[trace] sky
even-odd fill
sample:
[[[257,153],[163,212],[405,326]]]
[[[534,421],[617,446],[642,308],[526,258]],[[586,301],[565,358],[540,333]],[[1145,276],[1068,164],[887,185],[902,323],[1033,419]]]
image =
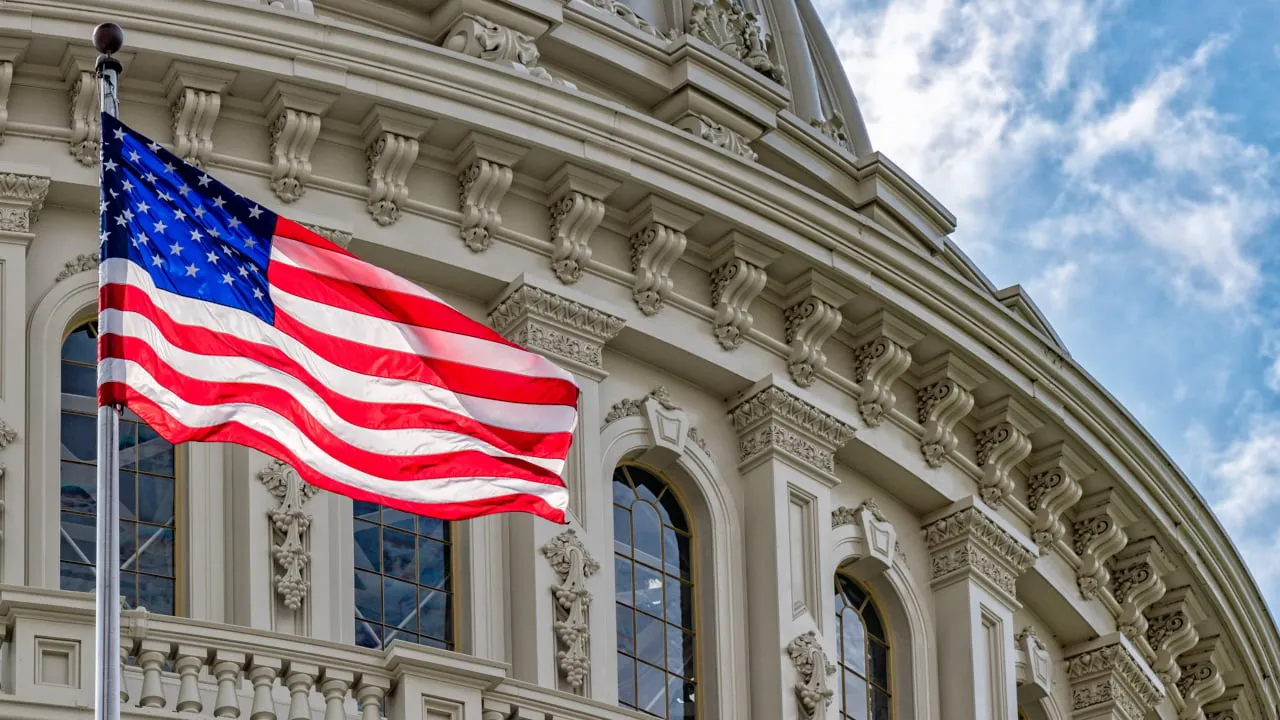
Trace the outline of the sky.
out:
[[[1280,617],[1280,31],[1279,0],[815,0],[859,101],[873,144],[926,188],[959,218],[954,239],[999,288],[1021,283],[1050,321],[1078,362],[1125,406],[1189,476],[1237,545],[1276,617]]]

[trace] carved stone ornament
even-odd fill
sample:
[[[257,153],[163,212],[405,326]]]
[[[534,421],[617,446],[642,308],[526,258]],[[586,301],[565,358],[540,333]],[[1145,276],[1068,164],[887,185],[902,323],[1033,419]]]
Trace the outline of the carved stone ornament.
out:
[[[818,720],[827,716],[827,710],[835,693],[828,685],[827,677],[834,674],[838,668],[828,660],[815,631],[809,631],[791,641],[786,649],[788,655],[797,671],[799,678],[794,687],[800,711],[800,716],[808,720]]]
[[[316,234],[344,249],[348,248],[350,242],[354,239],[353,234],[349,232],[306,223],[299,223]]]
[[[548,181],[551,251],[551,266],[558,279],[565,284],[573,284],[579,280],[591,257],[590,238],[605,217],[605,199],[619,186],[618,182],[575,165],[565,164]]]
[[[686,240],[685,233],[652,221],[631,236],[631,267],[635,277],[633,285],[633,298],[642,313],[649,316],[654,315],[661,309],[674,284],[668,274],[685,249]]]
[[[896,530],[883,513],[873,499],[867,499],[856,508],[838,507],[832,512],[832,529],[847,525],[855,527],[855,537],[860,536],[863,546],[855,562],[861,566],[870,566],[877,572],[882,572],[892,566],[896,552],[901,549],[896,536]]]
[[[810,121],[811,125],[843,150],[852,153],[853,148],[845,128],[847,123],[838,111],[825,120],[815,118]]]
[[[775,455],[793,462],[831,484],[835,484],[835,452],[854,438],[854,428],[777,386],[767,386],[740,399],[731,411],[732,423],[738,437],[739,467],[745,470]]]
[[[283,96],[269,115],[270,135],[269,155],[271,163],[270,188],[285,203],[295,202],[304,195],[311,172],[310,155],[321,128],[321,116],[314,103],[309,103],[303,108],[294,97]]]
[[[1033,545],[1004,528],[995,513],[970,497],[957,503],[949,514],[927,523],[923,528],[924,538],[931,555],[931,573],[934,588],[938,588],[963,580],[974,580],[982,582],[1013,607],[1017,606],[1016,593],[1016,579],[1031,568],[1037,557]]]
[[[368,187],[367,211],[380,226],[388,226],[396,222],[401,214],[401,206],[408,196],[408,175],[418,156],[419,143],[416,138],[383,131],[367,147],[366,153],[367,157],[366,179]]]
[[[727,351],[738,348],[755,322],[749,308],[766,285],[768,278],[764,268],[779,257],[780,253],[755,239],[737,232],[730,232],[712,247],[711,300],[714,312],[713,331],[718,343]]]
[[[1146,538],[1128,544],[1112,561],[1110,587],[1112,595],[1121,608],[1117,620],[1117,629],[1139,648],[1144,655],[1150,657],[1154,651],[1147,643],[1146,634],[1148,622],[1144,614],[1147,608],[1162,598],[1167,588],[1162,578],[1174,568],[1155,538]]]
[[[234,78],[236,73],[220,69],[198,66],[183,62],[173,62],[167,72],[163,81],[172,114],[174,154],[195,167],[203,168],[213,155],[213,130],[221,109],[221,94]]]
[[[499,207],[514,179],[513,165],[524,155],[525,149],[504,141],[473,132],[465,140],[462,150],[454,160],[459,184],[460,237],[471,251],[478,253],[489,248],[502,223]]]
[[[827,358],[823,350],[825,343],[839,328],[843,320],[839,307],[852,296],[834,282],[811,270],[788,285],[785,306],[785,341],[791,347],[786,365],[793,382],[802,387],[811,386],[826,366]]]
[[[309,591],[310,583],[306,573],[310,558],[306,537],[312,518],[303,508],[309,499],[317,492],[315,487],[303,481],[290,466],[278,460],[272,460],[270,464],[258,473],[258,477],[278,502],[268,513],[273,527],[272,555],[282,571],[274,576],[276,591],[290,610],[298,610]]]
[[[954,432],[955,428],[974,406],[973,391],[984,379],[973,367],[952,353],[945,353],[927,364],[921,371],[919,387],[917,394],[917,418],[923,428],[921,439],[921,452],[929,467],[938,468],[957,450],[958,439]]]
[[[530,285],[522,285],[504,296],[489,315],[490,324],[508,340],[562,362],[576,371],[603,378],[602,347],[623,328],[624,321],[617,317]]]
[[[603,420],[602,428],[624,417],[644,417],[648,419],[653,436],[651,440],[655,446],[665,446],[678,455],[684,451],[682,436],[696,444],[703,450],[709,452],[706,442],[688,420],[686,413],[674,400],[665,386],[659,385],[643,397],[635,399],[625,399],[613,404]],[[685,428],[684,433],[679,432],[681,427]]]
[[[541,548],[557,575],[559,582],[551,587],[556,603],[556,615],[553,626],[562,648],[557,653],[560,671],[571,688],[576,691],[582,689],[590,669],[589,640],[589,609],[591,595],[586,586],[586,580],[600,569],[598,563],[591,558],[585,546],[573,530],[569,529],[558,535]]]
[[[92,69],[82,69],[76,68],[70,80],[68,112],[70,124],[69,149],[72,156],[83,165],[92,166],[98,163],[100,155],[100,90]]]
[[[675,122],[675,126],[692,134],[723,150],[751,161],[756,161],[759,157],[751,148],[748,140],[741,134],[717,122],[704,114],[692,113],[684,116]]]
[[[615,0],[587,0],[588,4],[608,14],[618,18],[635,28],[660,40],[667,42],[683,33],[675,29],[668,34],[657,30],[652,24],[626,5]]]
[[[1217,657],[1219,637],[1211,637],[1200,641],[1197,645],[1178,659],[1181,673],[1175,685],[1178,694],[1183,702],[1183,707],[1178,716],[1180,720],[1196,720],[1200,718],[1204,706],[1222,696],[1226,688]]]
[[[998,506],[1014,488],[1013,469],[1030,455],[1033,446],[1028,436],[1042,424],[1018,401],[1010,397],[1005,397],[983,410],[981,423],[975,435],[976,463],[984,471],[979,481],[981,498],[989,505]]]
[[[771,37],[762,31],[757,17],[743,8],[741,4],[732,0],[700,0],[693,5],[688,24],[688,34],[708,43],[781,85],[786,85],[785,71]]]
[[[1166,688],[1174,687],[1182,672],[1176,659],[1199,643],[1200,636],[1196,626],[1197,618],[1203,617],[1203,612],[1191,588],[1185,585],[1167,592],[1161,600],[1149,608],[1146,613],[1147,621],[1146,640],[1153,653],[1152,668]]]
[[[1051,691],[1053,672],[1052,662],[1047,646],[1032,627],[1026,626],[1014,638],[1017,655],[1015,663],[1017,679],[1019,700],[1036,699],[1047,697]]]
[[[29,233],[43,207],[50,185],[50,179],[46,177],[13,173],[0,173],[0,231],[20,233]]]
[[[8,109],[15,63],[10,59],[0,59],[0,144],[3,144],[9,114]]]
[[[1132,647],[1116,633],[1091,643],[1085,650],[1069,654],[1065,659],[1068,678],[1071,684],[1073,714],[1090,717],[1109,717],[1118,720],[1142,720],[1149,709],[1157,704],[1162,696],[1160,689],[1152,682]]]
[[[1220,697],[1206,704],[1203,709],[1205,720],[1243,720],[1251,716],[1247,714],[1246,688],[1242,685],[1236,685],[1226,689]]]
[[[1089,600],[1108,587],[1110,575],[1107,565],[1111,558],[1127,544],[1128,539],[1119,522],[1119,510],[1111,491],[1105,490],[1083,499],[1079,505],[1073,528],[1073,548],[1081,562],[1076,574],[1082,597]]]
[[[1032,522],[1032,538],[1043,554],[1047,554],[1050,548],[1066,536],[1067,528],[1062,518],[1063,513],[1077,503],[1082,495],[1080,480],[1089,472],[1089,468],[1077,454],[1064,444],[1059,443],[1034,456],[1031,461],[1032,468],[1028,482],[1028,503],[1035,516]]]
[[[0,419],[0,450],[3,450],[13,443],[18,439],[18,432],[4,420]]]
[[[568,87],[574,87],[571,83],[554,79],[546,69],[538,66],[540,54],[533,37],[479,16],[467,15],[458,20],[447,35],[443,44],[446,49],[497,64],[546,82],[553,82]]]
[[[855,351],[854,381],[859,385],[858,411],[868,427],[879,427],[887,413],[896,407],[897,398],[892,386],[911,365],[913,359],[909,348],[922,338],[923,334],[901,322],[885,311],[879,311],[858,327]]]
[[[59,271],[55,277],[55,282],[60,282],[69,278],[79,273],[98,268],[100,264],[100,255],[98,251],[86,254],[79,254],[73,259],[65,262],[63,269]]]

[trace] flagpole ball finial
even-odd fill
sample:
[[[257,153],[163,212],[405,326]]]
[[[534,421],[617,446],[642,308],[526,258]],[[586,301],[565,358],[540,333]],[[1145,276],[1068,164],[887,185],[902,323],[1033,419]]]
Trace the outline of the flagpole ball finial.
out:
[[[119,24],[108,22],[98,25],[94,30],[92,36],[93,44],[99,53],[109,56],[115,54],[123,47],[124,39],[124,32]]]

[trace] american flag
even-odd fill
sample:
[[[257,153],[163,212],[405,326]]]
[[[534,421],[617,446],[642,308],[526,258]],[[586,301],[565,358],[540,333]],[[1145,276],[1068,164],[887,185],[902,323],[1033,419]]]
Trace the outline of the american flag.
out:
[[[290,464],[308,483],[340,494],[436,518],[461,519],[498,512],[521,511],[564,523],[568,496],[561,476],[577,419],[578,388],[571,374],[467,317],[417,285],[363,261],[307,229],[260,206],[110,116],[103,113],[99,333],[99,404],[127,406],[170,442],[215,441],[246,445]]]

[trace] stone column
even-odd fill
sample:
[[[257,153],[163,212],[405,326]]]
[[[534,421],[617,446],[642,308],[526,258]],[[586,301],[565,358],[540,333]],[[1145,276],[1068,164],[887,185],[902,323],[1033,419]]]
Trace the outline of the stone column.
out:
[[[924,519],[924,535],[931,555],[941,706],[947,708],[949,720],[1015,720],[1016,716],[1016,662],[1014,614],[1020,607],[1016,594],[1016,580],[1032,566],[1037,556],[1035,544],[976,497],[970,496]]]
[[[603,366],[603,346],[623,328],[624,321],[616,315],[591,307],[585,295],[572,300],[573,290],[522,274],[500,295],[489,314],[489,321],[501,335],[573,372],[582,391],[579,422],[567,464],[566,479],[570,494],[569,521],[574,537],[561,537],[563,529],[529,515],[515,514],[508,516],[508,571],[492,567],[494,588],[504,579],[509,585],[508,594],[521,600],[511,604],[509,616],[513,674],[519,679],[582,694],[593,694],[591,681],[602,682],[600,669],[613,658],[613,647],[594,648],[575,646],[553,631],[556,614],[554,589],[568,585],[577,590],[587,587],[587,576],[579,588],[575,573],[611,556],[608,539],[593,536],[599,529],[590,525],[588,508],[604,507],[607,479],[598,478],[600,459],[598,434],[601,423],[599,384],[607,375]],[[606,592],[603,602],[596,603],[580,621],[588,623],[602,612],[614,612]],[[505,642],[502,634],[490,639],[499,646]],[[584,661],[593,671],[581,676]],[[607,573],[586,572],[599,578]],[[567,651],[562,659],[557,656],[559,650]],[[579,545],[578,535],[587,540]]]
[[[1087,643],[1067,649],[1064,653],[1068,679],[1071,684],[1073,720],[1140,720],[1161,701],[1162,693],[1154,674],[1140,657],[1137,650],[1120,633],[1112,633]]]
[[[830,631],[833,625],[832,578],[826,575],[828,564],[821,556],[824,536],[831,531],[832,513],[830,491],[839,481],[835,473],[835,452],[855,436],[852,426],[815,407],[771,375],[734,400],[730,413],[739,443],[739,463],[745,508],[747,573],[751,703],[754,716],[792,720],[827,717],[827,708],[837,703],[831,686],[836,639]]]
[[[27,435],[26,419],[27,297],[27,251],[34,236],[32,229],[48,192],[50,180],[46,177],[0,172],[0,347],[5,348],[0,355],[0,494],[3,516],[0,520],[0,530],[5,540],[0,558],[0,582],[17,585],[25,585],[26,487],[25,439]]]

